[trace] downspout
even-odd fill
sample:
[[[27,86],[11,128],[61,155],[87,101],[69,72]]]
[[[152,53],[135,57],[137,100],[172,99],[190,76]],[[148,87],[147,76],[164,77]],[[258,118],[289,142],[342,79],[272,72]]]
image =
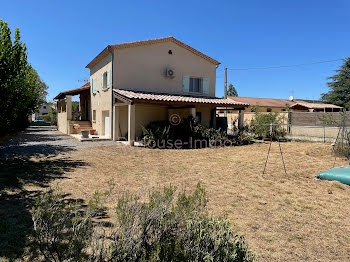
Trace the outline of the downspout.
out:
[[[111,70],[111,100],[112,98],[111,105],[111,135],[112,141],[114,138],[113,126],[114,120],[114,114],[113,116],[114,108],[114,101],[113,86],[114,80],[113,82],[114,74],[114,54],[113,49],[111,52],[111,46],[109,45],[108,44],[107,48],[110,54],[111,54],[112,60],[111,65],[112,69]]]

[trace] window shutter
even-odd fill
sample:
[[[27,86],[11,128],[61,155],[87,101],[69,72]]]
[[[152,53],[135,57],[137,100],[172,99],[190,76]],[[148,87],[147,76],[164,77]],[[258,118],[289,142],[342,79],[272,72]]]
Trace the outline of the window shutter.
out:
[[[101,90],[105,89],[104,88],[103,84],[104,82],[104,73],[102,73],[101,76]]]
[[[95,95],[96,91],[96,78],[93,78],[92,81],[92,91]]]
[[[111,73],[110,75],[111,71],[109,71],[111,70],[107,71],[107,89],[111,88],[110,87],[111,79]]]
[[[203,94],[205,94],[209,95],[209,78],[203,78]]]
[[[190,79],[189,76],[183,76],[183,81],[182,86],[183,92],[187,92],[188,94],[189,90],[189,83]]]

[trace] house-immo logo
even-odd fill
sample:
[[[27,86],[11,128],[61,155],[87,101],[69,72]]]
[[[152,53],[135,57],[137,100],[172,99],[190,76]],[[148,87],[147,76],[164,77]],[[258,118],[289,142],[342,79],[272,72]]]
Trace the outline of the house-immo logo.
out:
[[[172,114],[171,116],[170,114],[169,120],[170,124],[175,126],[180,124],[181,120],[181,117],[177,114]]]

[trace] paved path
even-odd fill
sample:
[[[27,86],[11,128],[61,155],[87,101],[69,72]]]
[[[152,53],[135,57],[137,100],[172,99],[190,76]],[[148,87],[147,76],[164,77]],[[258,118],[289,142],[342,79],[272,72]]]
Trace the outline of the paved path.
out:
[[[103,145],[116,145],[115,141],[102,141],[84,142],[80,142],[50,127],[30,127],[25,130],[19,133],[15,136],[1,144],[0,145],[0,157],[4,157],[19,156],[28,158],[33,156],[54,155],[62,154],[62,153],[75,150]]]

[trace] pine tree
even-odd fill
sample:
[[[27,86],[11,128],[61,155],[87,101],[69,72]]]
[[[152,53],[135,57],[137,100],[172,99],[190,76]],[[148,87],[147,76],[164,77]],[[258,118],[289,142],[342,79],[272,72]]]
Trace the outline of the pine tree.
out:
[[[234,86],[230,83],[228,87],[227,95],[230,96],[237,97],[238,95],[238,93]]]
[[[332,80],[326,84],[331,90],[327,93],[321,94],[321,100],[325,102],[333,104],[344,107],[350,110],[350,56],[349,58],[344,59],[344,63],[340,69],[336,70],[337,74],[327,79]]]

